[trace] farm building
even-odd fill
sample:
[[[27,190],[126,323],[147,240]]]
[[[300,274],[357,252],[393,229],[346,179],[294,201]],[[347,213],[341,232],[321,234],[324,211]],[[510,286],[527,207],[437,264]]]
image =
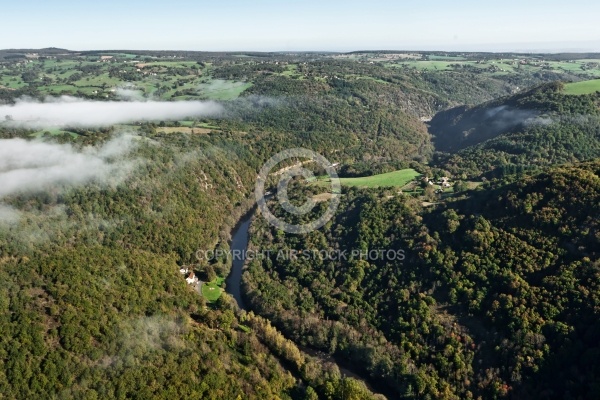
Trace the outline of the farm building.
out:
[[[190,272],[188,277],[186,278],[186,282],[191,285],[192,284],[196,284],[200,281],[199,280],[194,273],[195,272]]]

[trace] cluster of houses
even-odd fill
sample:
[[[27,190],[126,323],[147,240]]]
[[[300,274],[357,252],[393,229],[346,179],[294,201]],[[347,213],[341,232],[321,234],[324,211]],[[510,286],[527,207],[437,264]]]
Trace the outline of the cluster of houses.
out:
[[[440,178],[437,182],[434,182],[434,180],[427,177],[425,177],[424,180],[427,184],[432,186],[437,183],[439,185],[443,188],[447,188],[451,187],[450,178],[446,177],[444,177]]]
[[[195,273],[188,268],[184,267],[182,267],[179,271],[183,276],[188,275],[186,279],[186,282],[190,285],[197,285],[199,282],[199,280]]]

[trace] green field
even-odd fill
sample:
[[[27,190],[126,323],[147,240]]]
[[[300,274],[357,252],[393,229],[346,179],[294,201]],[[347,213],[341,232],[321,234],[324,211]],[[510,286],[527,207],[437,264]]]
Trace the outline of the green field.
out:
[[[404,61],[400,63],[392,63],[394,64],[387,63],[383,65],[387,67],[398,68],[403,68],[410,67],[415,68],[419,70],[451,70],[450,64],[455,64],[450,62],[444,61],[409,61]],[[463,63],[457,62],[461,64]]]
[[[291,77],[299,75],[298,68],[298,66],[294,64],[291,64],[286,66],[286,70],[281,73],[282,76],[286,76]]]
[[[37,138],[41,138],[45,136],[58,136],[66,134],[71,135],[71,137],[76,138],[79,136],[77,133],[57,128],[48,128],[43,130],[42,130],[32,133],[31,136]]]
[[[101,87],[102,85],[106,85],[109,87],[113,86],[117,86],[121,83],[118,79],[114,78],[110,78],[108,73],[104,73],[93,77],[87,77],[75,82],[75,86],[80,87]]]
[[[592,80],[572,83],[565,85],[564,94],[575,95],[590,94],[595,92],[600,91],[600,79]]]
[[[245,90],[252,86],[252,83],[223,80],[216,79],[206,83],[199,84],[199,92],[205,97],[212,100],[231,100],[237,98]]]
[[[153,61],[149,62],[143,62],[140,64],[144,64],[145,68],[158,66],[176,68],[187,68],[198,65],[196,61]]]
[[[27,85],[25,82],[23,82],[20,76],[0,76],[0,87],[2,87],[12,89],[17,89],[23,87]]]
[[[203,296],[210,302],[216,301],[221,296],[222,290],[221,286],[226,279],[219,277],[215,281],[209,282],[203,282],[201,291]]]
[[[413,60],[391,61],[383,61],[384,66],[390,68],[415,69],[419,71],[449,71],[454,70],[453,66],[458,65],[463,68],[469,68],[473,71],[481,70],[481,73],[498,76],[519,73],[534,73],[548,70],[560,73],[568,73],[580,76],[585,79],[591,79],[595,77],[600,77],[600,68],[597,60],[587,60],[557,61],[523,58],[498,59],[494,60],[471,60],[455,57],[431,56],[429,60]]]
[[[413,169],[404,169],[387,173],[375,175],[367,177],[347,178],[340,178],[341,184],[344,186],[365,187],[369,188],[380,187],[403,187],[421,174]],[[322,184],[329,181],[328,177],[327,179],[319,180],[318,183]]]
[[[44,83],[38,86],[39,92],[44,95],[68,94],[73,95],[82,94],[95,97],[113,99],[115,96],[114,89],[127,81],[135,80],[135,87],[143,92],[146,97],[152,96],[166,100],[175,100],[206,99],[226,101],[238,98],[242,92],[251,87],[253,83],[237,80],[213,79],[210,74],[210,65],[206,62],[202,68],[196,61],[141,61],[137,64],[130,55],[127,62],[113,63],[100,63],[95,61],[75,60],[39,60],[17,67],[13,70],[0,72],[0,89],[17,90],[28,86],[21,76],[25,70],[36,69],[37,79],[44,79]],[[298,76],[297,65],[289,65],[287,73],[291,76]],[[118,72],[109,72],[118,66]],[[122,57],[121,53],[111,53]],[[79,70],[86,67],[87,71]]]
[[[433,61],[448,61],[452,62],[459,61],[467,61],[467,59],[463,57],[455,56],[441,56],[431,55],[433,56],[429,56],[429,59]]]

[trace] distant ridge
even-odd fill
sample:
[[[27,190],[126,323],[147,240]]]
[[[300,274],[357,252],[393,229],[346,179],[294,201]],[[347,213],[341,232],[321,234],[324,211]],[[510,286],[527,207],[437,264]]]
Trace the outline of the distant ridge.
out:
[[[72,50],[55,47],[47,47],[38,49],[28,48],[14,49],[0,49],[0,59],[5,54],[16,54],[37,53],[41,55],[72,54],[78,54],[85,55],[105,53],[127,53],[140,55],[157,54],[178,54],[227,55],[244,55],[257,57],[261,57],[285,54],[344,54],[348,55],[357,54],[374,54],[379,53],[396,54],[407,53],[427,55],[438,55],[457,56],[479,58],[483,57],[490,58],[507,58],[511,57],[520,58],[527,57],[538,58],[542,57],[549,60],[567,60],[575,58],[584,59],[600,59],[600,52],[566,52],[562,53],[524,52],[504,52],[464,51],[447,51],[441,50],[437,51],[425,50],[398,50],[388,49],[374,50],[334,51],[227,51],[177,50],[111,49]]]

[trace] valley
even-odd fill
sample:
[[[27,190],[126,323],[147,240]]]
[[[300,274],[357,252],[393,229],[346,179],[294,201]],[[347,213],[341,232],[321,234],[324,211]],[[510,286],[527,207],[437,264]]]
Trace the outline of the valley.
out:
[[[303,52],[79,51],[41,49],[0,50],[0,395],[9,398],[199,398],[362,399],[403,398],[594,398],[599,395],[597,357],[600,227],[600,103],[598,54],[531,54],[443,52]],[[266,176],[266,206],[282,223],[274,226],[256,207],[255,185],[260,168],[279,151],[307,148],[327,158],[326,166],[296,157],[285,160]],[[301,235],[285,230],[286,225],[305,225],[326,213],[334,196],[341,201],[322,228]],[[342,188],[335,193],[325,167],[334,166]],[[202,282],[196,291],[179,270],[187,269]],[[309,198],[315,205],[308,213],[292,213]],[[115,102],[116,123],[101,108]],[[291,176],[302,167],[316,177]],[[287,198],[277,197],[285,180]],[[249,251],[258,257],[233,257]]]

